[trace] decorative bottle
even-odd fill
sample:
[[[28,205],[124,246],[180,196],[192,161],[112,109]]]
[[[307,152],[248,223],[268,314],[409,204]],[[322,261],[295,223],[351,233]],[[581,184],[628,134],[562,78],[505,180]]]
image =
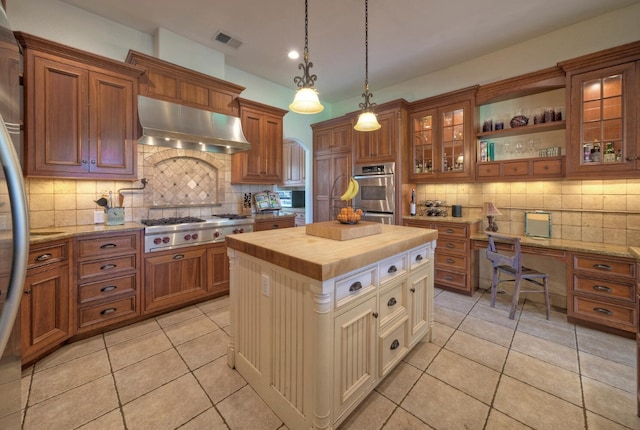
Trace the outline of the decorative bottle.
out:
[[[411,199],[410,208],[410,215],[412,216],[416,216],[416,204],[415,199],[416,201],[415,189],[412,189]]]

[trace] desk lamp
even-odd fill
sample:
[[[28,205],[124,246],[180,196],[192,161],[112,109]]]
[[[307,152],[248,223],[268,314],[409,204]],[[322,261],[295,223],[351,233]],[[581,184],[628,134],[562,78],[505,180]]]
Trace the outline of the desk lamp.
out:
[[[498,228],[497,224],[493,220],[495,216],[502,215],[501,213],[492,202],[484,202],[483,209],[480,216],[486,216],[488,220],[488,226],[485,231],[497,232]]]

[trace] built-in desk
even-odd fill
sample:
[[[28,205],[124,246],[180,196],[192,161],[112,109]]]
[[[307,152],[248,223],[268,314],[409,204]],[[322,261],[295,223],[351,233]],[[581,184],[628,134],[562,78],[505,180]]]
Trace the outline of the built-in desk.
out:
[[[638,301],[636,295],[636,289],[640,279],[633,250],[626,246],[558,239],[544,239],[522,236],[521,246],[523,254],[529,254],[556,259],[566,264],[567,308],[567,317],[568,321],[585,325],[633,338],[638,331]],[[488,245],[487,234],[479,233],[471,237],[471,247],[473,252],[486,249]],[[507,250],[512,249],[511,245],[501,244],[497,240],[497,248]]]

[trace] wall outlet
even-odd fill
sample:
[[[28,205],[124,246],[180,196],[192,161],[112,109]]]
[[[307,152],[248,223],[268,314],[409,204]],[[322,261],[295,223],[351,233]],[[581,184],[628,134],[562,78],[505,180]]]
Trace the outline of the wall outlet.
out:
[[[267,297],[270,297],[270,278],[267,274],[262,274],[261,276],[261,280],[262,294]]]
[[[104,211],[94,211],[94,222],[95,224],[99,224],[104,223],[104,218],[105,214]]]

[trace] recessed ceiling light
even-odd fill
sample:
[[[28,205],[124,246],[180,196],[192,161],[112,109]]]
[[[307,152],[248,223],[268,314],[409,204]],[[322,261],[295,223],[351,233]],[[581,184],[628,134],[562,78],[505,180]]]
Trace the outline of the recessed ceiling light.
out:
[[[299,57],[300,56],[298,51],[295,50],[291,50],[288,54],[288,58],[292,59],[293,60],[297,60]]]

